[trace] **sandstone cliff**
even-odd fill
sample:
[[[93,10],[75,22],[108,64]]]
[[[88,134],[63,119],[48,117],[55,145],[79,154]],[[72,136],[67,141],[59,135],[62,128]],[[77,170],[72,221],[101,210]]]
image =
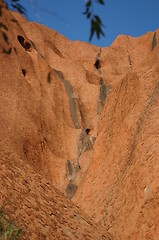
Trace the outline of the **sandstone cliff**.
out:
[[[0,85],[0,157],[1,177],[0,204],[6,207],[11,216],[15,216],[20,225],[24,225],[26,232],[24,239],[126,239],[157,240],[159,236],[159,207],[158,165],[159,130],[158,123],[159,85],[158,81],[159,71],[158,39],[159,31],[147,33],[139,38],[133,38],[129,36],[119,36],[109,48],[102,48],[78,41],[74,42],[70,41],[56,32],[38,24],[29,22],[18,14],[3,9],[0,45],[1,50]]]

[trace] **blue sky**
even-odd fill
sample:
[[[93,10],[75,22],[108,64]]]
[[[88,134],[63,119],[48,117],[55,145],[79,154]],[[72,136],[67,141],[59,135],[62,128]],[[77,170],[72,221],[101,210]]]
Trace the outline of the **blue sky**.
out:
[[[107,37],[102,37],[99,41],[95,36],[91,42],[92,44],[103,47],[105,46],[109,46],[116,37],[120,34],[124,34],[136,37],[144,34],[149,31],[154,31],[159,28],[159,0],[105,0],[105,6],[96,4],[94,10],[96,14],[100,16],[105,26],[104,30]],[[28,11],[29,20],[37,22],[45,25],[57,31],[66,37],[71,40],[79,40],[83,41],[88,42],[89,36],[90,27],[90,23],[85,17],[82,13],[85,8],[84,0],[24,0],[20,2]],[[38,6],[34,5],[37,4]]]

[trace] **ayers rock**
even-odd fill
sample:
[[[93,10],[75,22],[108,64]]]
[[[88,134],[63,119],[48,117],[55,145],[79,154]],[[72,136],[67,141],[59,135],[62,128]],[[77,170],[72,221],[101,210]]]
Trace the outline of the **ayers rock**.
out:
[[[159,29],[154,32],[150,32],[138,38],[121,35],[114,41],[110,47],[101,48],[79,41],[70,41],[56,32],[44,26],[28,21],[18,14],[2,8],[0,48],[0,188],[0,206],[4,208],[6,212],[24,231],[21,239],[41,240],[46,239],[68,239],[145,240],[159,240],[159,234]]]

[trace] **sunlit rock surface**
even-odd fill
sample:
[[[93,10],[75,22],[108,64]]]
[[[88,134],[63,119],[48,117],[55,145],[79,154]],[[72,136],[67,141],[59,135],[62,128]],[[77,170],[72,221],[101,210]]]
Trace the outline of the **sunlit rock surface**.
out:
[[[148,33],[138,38],[127,36],[119,35],[110,47],[102,48],[78,41],[74,42],[70,41],[56,32],[41,25],[27,21],[18,14],[2,9],[0,48],[0,146],[0,205],[5,207],[8,214],[16,220],[25,231],[21,239],[82,239],[145,240],[149,239],[158,240],[159,236],[159,136],[159,31]]]

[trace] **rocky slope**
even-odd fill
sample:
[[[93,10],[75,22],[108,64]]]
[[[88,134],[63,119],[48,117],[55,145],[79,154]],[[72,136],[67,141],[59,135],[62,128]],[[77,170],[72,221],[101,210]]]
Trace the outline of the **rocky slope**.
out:
[[[53,186],[37,173],[17,155],[8,148],[7,145],[1,142],[1,151],[0,156],[1,160],[0,165],[0,171],[1,175],[0,182],[0,187],[1,191],[0,196],[0,206],[2,206],[7,217],[22,230],[20,239],[32,239],[36,240],[53,239],[100,239],[111,240],[110,234],[106,234],[104,230],[96,226],[89,218],[86,214],[85,214]]]
[[[158,215],[159,211],[158,205],[159,201],[158,182],[159,173],[158,169],[159,165],[158,149],[159,143],[159,123],[158,119],[159,113],[158,109],[159,103],[159,59],[157,42],[159,31],[155,33],[149,33],[137,39],[126,36],[119,36],[115,41],[110,48],[103,49],[101,57],[101,71],[107,83],[111,85],[111,92],[108,96],[101,115],[98,122],[98,136],[94,148],[92,161],[87,173],[73,200],[86,212],[109,231],[114,236],[118,239],[158,239],[159,235]]]
[[[25,226],[27,239],[103,239],[150,239],[157,240],[159,236],[158,227],[159,220],[158,169],[158,156],[157,152],[159,143],[158,111],[159,91],[158,77],[159,73],[158,41],[159,31],[149,33],[136,39],[128,36],[119,36],[109,48],[100,48],[86,43],[70,41],[56,32],[36,23],[30,23],[18,14],[3,10],[1,28],[2,36],[0,40],[1,58],[0,78],[1,83],[0,92],[0,110],[1,182],[1,204]],[[74,203],[82,209],[77,208]],[[91,221],[90,216],[96,224]]]

